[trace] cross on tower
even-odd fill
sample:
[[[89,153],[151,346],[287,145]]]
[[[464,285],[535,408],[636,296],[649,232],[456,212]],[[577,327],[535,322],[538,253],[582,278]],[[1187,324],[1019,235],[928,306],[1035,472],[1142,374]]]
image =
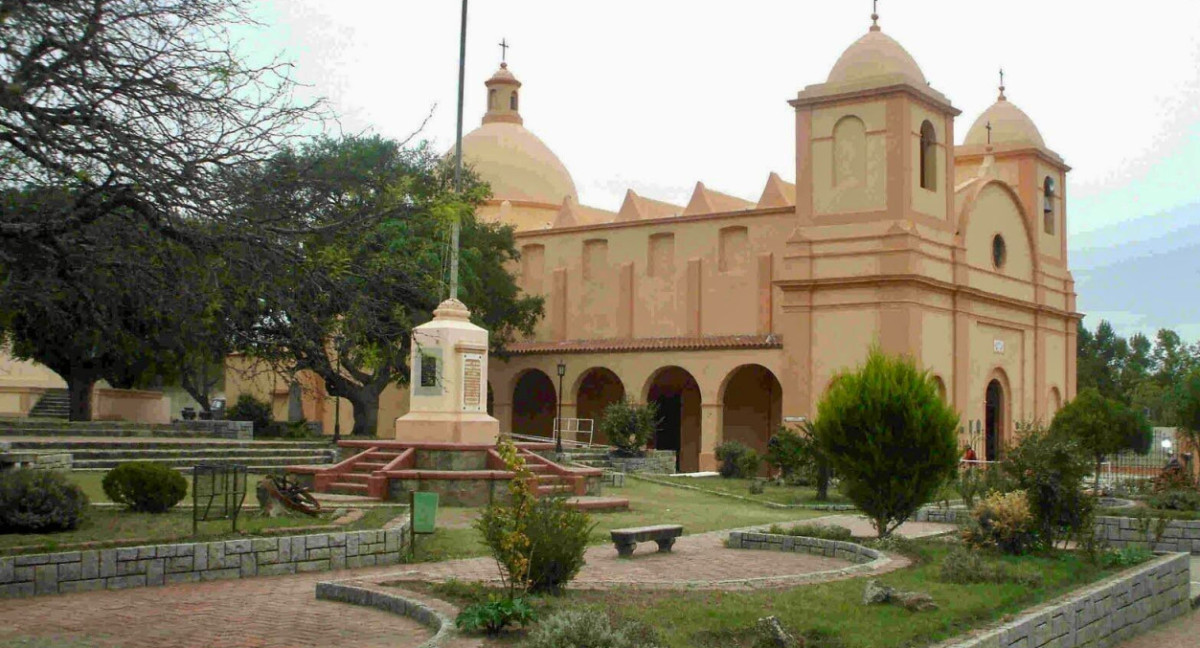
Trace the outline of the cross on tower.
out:
[[[506,51],[509,46],[506,42],[506,39],[502,39],[501,43],[499,45],[502,49],[502,62],[506,62]]]
[[[987,144],[991,144],[992,125],[989,120],[986,125],[987,135]]]
[[[1000,68],[999,72],[1000,78],[1000,85],[1003,89],[1004,83],[1004,72],[1003,68]]]

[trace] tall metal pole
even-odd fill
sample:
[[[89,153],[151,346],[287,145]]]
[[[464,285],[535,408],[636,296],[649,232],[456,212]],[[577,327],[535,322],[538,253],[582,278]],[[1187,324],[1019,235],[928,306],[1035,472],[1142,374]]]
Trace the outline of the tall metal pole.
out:
[[[468,0],[463,0],[462,7],[458,88],[456,141],[455,149],[456,155],[455,178],[455,191],[461,198],[462,144],[464,89],[466,38]],[[449,299],[457,299],[459,274],[458,270],[459,262],[459,249],[460,227],[459,217],[455,215],[452,225],[451,238],[451,258]]]

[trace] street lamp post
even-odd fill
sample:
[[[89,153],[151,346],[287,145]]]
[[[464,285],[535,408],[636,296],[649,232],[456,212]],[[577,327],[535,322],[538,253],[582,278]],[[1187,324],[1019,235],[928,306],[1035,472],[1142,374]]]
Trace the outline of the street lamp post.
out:
[[[559,380],[559,385],[557,403],[557,412],[555,436],[556,436],[556,454],[562,455],[563,451],[561,435],[562,433],[562,415],[563,380],[566,370],[566,365],[560,360],[557,366],[557,373]]]

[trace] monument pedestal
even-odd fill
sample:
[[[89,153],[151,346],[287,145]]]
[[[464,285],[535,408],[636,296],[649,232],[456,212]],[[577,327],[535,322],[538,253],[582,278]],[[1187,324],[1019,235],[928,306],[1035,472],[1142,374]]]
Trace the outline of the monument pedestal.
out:
[[[499,422],[486,412],[488,357],[488,334],[486,330],[471,323],[469,310],[459,301],[452,299],[442,302],[434,312],[433,320],[414,329],[412,341],[410,395],[410,411],[395,422],[395,439],[408,442],[495,443],[499,434]]]

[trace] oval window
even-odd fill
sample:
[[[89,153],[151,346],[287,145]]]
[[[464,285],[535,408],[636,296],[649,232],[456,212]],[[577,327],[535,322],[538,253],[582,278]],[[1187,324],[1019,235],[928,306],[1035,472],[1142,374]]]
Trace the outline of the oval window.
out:
[[[998,234],[993,237],[992,247],[993,261],[996,268],[999,269],[1003,267],[1006,260],[1006,245],[1002,236]]]

